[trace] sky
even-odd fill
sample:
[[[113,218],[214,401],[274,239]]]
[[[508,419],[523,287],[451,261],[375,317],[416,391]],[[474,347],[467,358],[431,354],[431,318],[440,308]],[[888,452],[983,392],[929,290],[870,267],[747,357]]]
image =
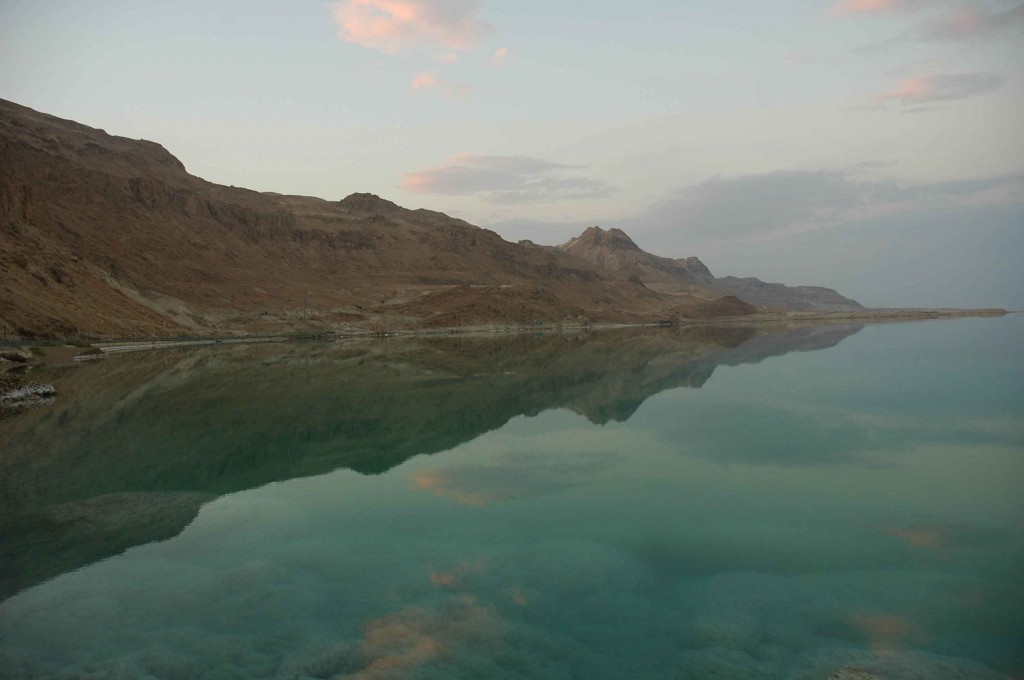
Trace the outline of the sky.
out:
[[[217,183],[337,200],[353,192],[373,192],[407,207],[439,210],[497,232],[507,239],[557,245],[591,225],[624,228],[642,248],[667,257],[699,256],[716,275],[753,276],[789,284],[827,285],[870,306],[1024,306],[1024,1],[1014,0],[722,0],[716,2],[583,0],[232,0],[149,3],[136,0],[3,0],[0,4],[0,97],[120,135],[160,142],[196,175]]]

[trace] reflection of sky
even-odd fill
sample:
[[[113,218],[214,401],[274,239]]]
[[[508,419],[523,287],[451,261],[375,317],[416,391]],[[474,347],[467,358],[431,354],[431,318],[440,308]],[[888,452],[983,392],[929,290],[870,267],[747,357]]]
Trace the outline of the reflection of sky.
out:
[[[525,417],[441,455],[414,458],[385,475],[366,477],[347,471],[272,485],[215,500],[179,538],[142,547],[31,589],[0,605],[0,660],[15,678],[42,674],[39,664],[162,677],[199,677],[210,668],[227,677],[447,677],[526,676],[637,677],[677,669],[678,677],[823,678],[842,666],[858,667],[882,677],[995,678],[1024,664],[1017,644],[1024,594],[1018,575],[1022,561],[1020,480],[1024,471],[1020,433],[1011,417],[1021,404],[1003,401],[1019,387],[1020,364],[997,351],[1004,325],[965,324],[872,327],[830,350],[719,370],[701,390],[677,390],[654,397],[628,422],[598,427],[565,410]],[[961,361],[943,361],[946,390],[933,390],[938,355],[954,358],[948,339],[926,342],[947,331],[967,343]],[[915,337],[927,361],[886,361]],[[900,408],[887,401],[894,381],[909,398]],[[865,407],[873,390],[884,407]],[[760,414],[746,430],[743,412]]]
[[[484,457],[488,464],[472,463],[449,465],[422,470],[413,475],[413,487],[442,496],[451,497],[461,504],[482,506],[498,502],[534,497],[553,493],[591,482],[596,475],[614,468],[629,451],[646,450],[660,445],[649,437],[624,430],[612,435],[598,430],[565,429],[557,432],[519,436],[488,435],[461,448],[470,460]]]
[[[967,321],[868,327],[829,352],[784,356],[740,372],[720,370],[698,395],[679,390],[654,397],[631,425],[658,429],[693,453],[724,462],[796,465],[869,459],[872,452],[926,443],[1003,446],[1019,449],[1024,443],[1021,401],[1024,394],[1024,377],[1015,343],[1021,319],[1012,317],[989,323],[990,334],[978,338],[980,325]],[[964,350],[977,344],[973,354]]]

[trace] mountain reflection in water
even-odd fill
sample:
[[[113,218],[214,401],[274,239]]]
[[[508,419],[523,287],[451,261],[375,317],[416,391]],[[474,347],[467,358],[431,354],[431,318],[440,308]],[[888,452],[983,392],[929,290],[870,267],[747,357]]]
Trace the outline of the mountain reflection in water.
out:
[[[273,482],[349,468],[364,474],[380,474],[416,455],[445,451],[504,425],[513,417],[566,407],[596,424],[628,420],[645,400],[667,389],[704,386],[718,366],[760,362],[767,357],[831,347],[862,328],[856,324],[813,327],[699,327],[676,330],[626,330],[579,335],[548,335],[489,338],[431,338],[355,343],[254,345],[172,350],[111,357],[45,378],[57,385],[60,397],[48,408],[27,412],[2,423],[0,440],[0,600],[34,584],[141,544],[178,535],[209,499]],[[530,493],[542,493],[545,483],[572,484],[572,473],[564,470],[554,477],[530,477]],[[423,478],[416,483],[443,494],[452,480]],[[462,475],[487,475],[486,471],[463,470]],[[508,487],[509,480],[482,480]]]

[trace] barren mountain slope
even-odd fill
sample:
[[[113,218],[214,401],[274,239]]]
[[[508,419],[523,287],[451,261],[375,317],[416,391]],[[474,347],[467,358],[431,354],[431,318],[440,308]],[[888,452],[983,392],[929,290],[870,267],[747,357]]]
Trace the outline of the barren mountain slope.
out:
[[[701,297],[712,298],[720,297],[721,293],[714,291],[715,279],[705,265],[697,258],[673,259],[656,256],[641,250],[623,230],[614,228],[607,230],[594,226],[585,230],[581,235],[557,247],[563,251],[593,263],[621,278],[639,280],[652,289],[663,287],[672,292],[689,292]]]
[[[502,286],[539,285],[547,297],[545,318],[580,314],[590,319],[649,320],[677,305],[678,301],[611,276],[589,262],[550,249],[506,242],[493,232],[437,212],[405,209],[370,194],[354,194],[340,201],[257,192],[213,184],[188,174],[181,163],[157,143],[123,138],[0,100],[0,332],[25,336],[150,336],[187,333],[278,331],[307,327],[330,328],[344,323],[377,324],[394,318],[395,308],[421,295],[455,286],[474,286],[473,299],[498,296]],[[414,324],[435,314],[420,308],[418,317],[400,319]]]
[[[830,288],[813,286],[787,286],[777,283],[768,283],[752,277],[739,278],[730,276],[716,279],[716,289],[736,296],[757,305],[772,308],[782,308],[803,311],[851,311],[864,309],[862,305]]]
[[[799,311],[843,311],[864,309],[860,304],[828,288],[803,286],[792,287],[774,283],[766,283],[755,278],[714,277],[708,268],[696,257],[673,259],[656,256],[640,249],[623,231],[614,228],[607,230],[595,226],[587,229],[581,235],[558,247],[561,250],[593,263],[618,278],[640,281],[651,290],[664,293],[684,293],[713,300],[729,294],[753,305]]]

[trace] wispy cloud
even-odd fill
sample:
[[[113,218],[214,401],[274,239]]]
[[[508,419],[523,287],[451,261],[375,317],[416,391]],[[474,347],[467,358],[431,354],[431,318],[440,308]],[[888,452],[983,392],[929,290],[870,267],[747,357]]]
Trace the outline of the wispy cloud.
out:
[[[425,90],[429,89],[436,90],[450,96],[464,96],[471,95],[474,91],[474,86],[464,83],[454,83],[442,78],[437,69],[418,73],[413,78],[410,85],[413,90]]]
[[[931,75],[901,80],[894,88],[875,96],[876,101],[881,102],[895,101],[904,105],[911,106],[964,99],[982,95],[998,89],[1004,83],[1003,78],[993,73],[985,72]]]
[[[986,4],[974,4],[959,7],[926,22],[916,29],[914,33],[920,41],[953,41],[970,42],[988,39],[1020,28],[1024,23],[1024,3],[1003,11],[994,11]]]
[[[925,524],[905,525],[898,523],[882,527],[882,532],[900,539],[910,546],[932,550],[981,548],[1004,542],[1008,539],[1005,534],[999,530],[963,524],[929,523]]]
[[[834,14],[845,16],[886,13],[895,14],[908,10],[946,4],[939,13],[917,21],[894,37],[867,45],[857,50],[863,53],[870,53],[904,43],[921,42],[981,43],[1020,31],[1024,26],[1024,2],[1007,9],[994,9],[986,2],[978,1],[951,7],[950,3],[934,2],[913,2],[894,0],[857,0],[857,2],[842,2],[832,8]],[[857,11],[854,5],[864,7]]]
[[[501,47],[494,52],[492,59],[495,64],[500,65],[504,63],[509,57],[511,53],[507,47]]]
[[[495,464],[467,464],[423,471],[413,476],[413,484],[415,488],[453,499],[462,505],[481,506],[556,493],[586,483],[593,476],[611,469],[619,462],[620,453],[596,451],[582,454],[565,452],[555,460],[530,452],[512,452],[498,457]]]
[[[393,53],[416,47],[438,48],[450,52],[467,50],[475,47],[490,30],[490,26],[479,17],[480,3],[475,0],[343,0],[332,5],[332,14],[339,28],[338,36],[347,41],[387,53]]]
[[[713,177],[682,190],[673,197],[654,207],[648,217],[659,221],[674,222],[691,234],[709,239],[728,240],[779,231],[797,226],[830,222],[836,215],[853,210],[862,202],[863,187],[847,170],[802,169],[729,177]]]
[[[356,651],[364,665],[356,671],[344,676],[353,680],[371,680],[384,678],[421,676],[424,667],[448,655],[463,657],[472,649],[477,649],[500,636],[507,625],[491,604],[482,604],[469,595],[443,601],[434,607],[410,607],[367,621],[362,627],[364,636]]]
[[[514,203],[600,197],[611,193],[614,189],[605,182],[572,173],[575,167],[524,156],[481,156],[462,154],[451,159],[445,164],[408,174],[400,187],[411,192],[445,195],[477,195],[491,203]]]
[[[1013,174],[966,180],[915,184],[878,175],[870,165],[830,169],[799,169],[730,177],[714,177],[684,189],[648,210],[646,215],[636,221],[639,226],[678,230],[693,240],[709,243],[752,243],[830,228],[858,219],[928,210],[941,206],[998,204],[1024,204],[1024,175]]]
[[[917,8],[927,3],[923,0],[843,0],[828,8],[831,13],[841,16],[850,16],[868,14],[889,13]]]
[[[436,71],[429,71],[427,72],[422,72],[415,75],[410,86],[414,89],[436,88],[440,83]]]

